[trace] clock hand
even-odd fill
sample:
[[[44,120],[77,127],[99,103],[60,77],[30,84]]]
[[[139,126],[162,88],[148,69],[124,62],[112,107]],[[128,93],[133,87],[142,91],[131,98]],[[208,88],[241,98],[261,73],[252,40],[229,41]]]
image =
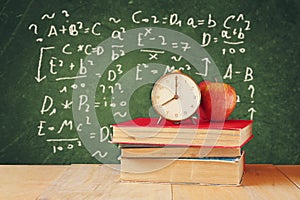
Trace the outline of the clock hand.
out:
[[[175,96],[179,96],[177,95],[178,85],[178,77],[176,75],[175,80]]]
[[[166,105],[167,104],[176,98],[174,98],[174,97],[170,99],[162,104],[162,106]]]
[[[174,97],[168,100],[161,105],[163,106],[174,100],[177,100],[179,98],[178,95],[174,95]]]
[[[179,98],[178,93],[178,76],[175,76],[175,93],[173,97],[173,98],[170,99],[163,103],[162,106],[163,106],[174,100],[177,100]]]

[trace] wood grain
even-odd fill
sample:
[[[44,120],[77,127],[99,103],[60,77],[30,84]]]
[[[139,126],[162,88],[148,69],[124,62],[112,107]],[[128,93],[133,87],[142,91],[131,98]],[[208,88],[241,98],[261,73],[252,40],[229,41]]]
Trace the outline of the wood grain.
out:
[[[186,185],[173,185],[173,200],[187,199],[192,200],[204,199],[209,197],[209,199],[230,199],[253,200],[259,199],[262,200],[276,199],[280,200],[285,199],[294,200],[300,199],[300,192],[277,168],[272,165],[246,165],[246,171],[243,183],[240,187],[226,187],[208,186]]]
[[[50,187],[39,196],[39,200],[73,199],[79,199],[104,200],[109,199],[111,200],[116,199],[136,199],[158,199],[167,200],[172,198],[171,189],[171,185],[148,184],[120,182],[119,175],[119,171],[114,169],[114,165],[72,165],[72,166],[55,181],[54,181]]]
[[[2,165],[0,168],[0,199],[15,199],[30,200],[34,199],[45,189],[50,185],[51,181],[55,180],[59,175],[63,173],[69,166],[45,166],[39,165],[41,166],[23,165]]]
[[[291,200],[295,199],[300,199],[300,190],[283,175],[275,166],[271,165],[249,165],[248,167],[245,179],[244,184],[249,191],[253,194],[255,194],[256,199],[287,199]]]
[[[276,166],[280,171],[286,175],[289,180],[291,180],[300,190],[300,165],[280,165]]]
[[[120,171],[113,168],[118,168],[118,165],[92,165],[42,166],[12,165],[0,166],[0,199],[37,199],[41,200],[62,199],[84,199],[98,200],[140,199],[158,199],[167,200],[172,199],[176,200],[189,199],[241,199],[245,200],[268,199],[286,199],[293,200],[300,199],[300,190],[297,186],[299,183],[299,165],[295,166],[280,166],[252,164],[246,164],[246,171],[242,185],[238,187],[210,186],[205,186],[185,184],[168,184],[125,182],[120,182]]]

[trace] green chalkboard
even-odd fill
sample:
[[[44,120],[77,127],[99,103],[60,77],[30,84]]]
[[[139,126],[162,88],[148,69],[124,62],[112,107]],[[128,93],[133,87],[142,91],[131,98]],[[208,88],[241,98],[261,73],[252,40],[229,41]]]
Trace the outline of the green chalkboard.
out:
[[[111,124],[139,117],[157,117],[151,105],[150,94],[154,81],[164,74],[174,69],[180,69],[189,75],[197,82],[216,79],[230,84],[236,89],[238,97],[237,107],[231,117],[237,119],[254,119],[253,129],[254,139],[245,146],[248,163],[299,164],[300,96],[299,68],[300,22],[300,3],[296,1],[281,0],[255,1],[214,1],[194,0],[189,1],[175,0],[162,1],[120,0],[114,1],[96,0],[40,1],[22,0],[1,1],[0,19],[1,29],[0,36],[1,76],[1,103],[0,164],[59,164],[82,163],[118,163],[120,151],[117,145],[110,143],[112,131]]]

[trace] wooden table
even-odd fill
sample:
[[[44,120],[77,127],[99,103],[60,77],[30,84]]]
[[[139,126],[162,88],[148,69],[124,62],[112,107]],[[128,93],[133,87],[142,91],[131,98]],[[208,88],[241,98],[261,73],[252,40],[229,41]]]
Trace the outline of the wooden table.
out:
[[[202,199],[241,199],[245,200],[250,199],[279,199],[300,200],[300,165],[273,165],[247,164],[245,175],[242,185],[238,187],[190,185],[142,183],[120,182],[119,177],[119,171],[112,169],[113,165],[67,165],[63,166],[59,165],[54,166],[44,165],[37,166],[23,165],[4,165],[0,166],[0,199],[38,199],[42,200],[59,199],[93,199],[103,199],[107,200],[116,199],[160,199],[164,200],[175,199],[185,200]]]

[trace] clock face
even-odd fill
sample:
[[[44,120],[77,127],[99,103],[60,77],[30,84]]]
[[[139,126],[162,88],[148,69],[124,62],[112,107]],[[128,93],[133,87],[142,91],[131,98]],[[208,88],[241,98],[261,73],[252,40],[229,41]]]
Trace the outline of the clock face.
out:
[[[160,78],[155,84],[152,90],[151,97],[153,106],[155,111],[162,117],[169,120],[176,121],[180,121],[188,118],[192,116],[197,110],[200,104],[201,95],[200,90],[197,84],[188,76],[178,71],[173,72],[165,75]]]

